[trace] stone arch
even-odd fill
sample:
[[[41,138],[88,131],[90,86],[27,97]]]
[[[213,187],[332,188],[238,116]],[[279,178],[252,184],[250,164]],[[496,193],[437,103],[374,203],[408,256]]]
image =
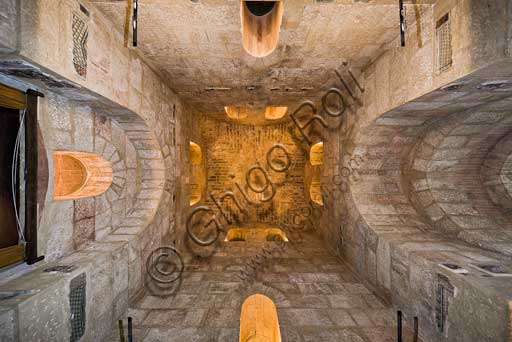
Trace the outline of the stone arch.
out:
[[[267,106],[265,110],[265,119],[270,120],[278,120],[284,117],[288,111],[288,107],[282,106]]]
[[[512,130],[512,119],[500,111],[480,109],[454,114],[433,125],[431,129],[417,145],[411,156],[409,167],[405,175],[411,182],[409,187],[412,200],[419,212],[423,213],[432,229],[480,247],[510,255],[512,251],[509,246],[512,237],[509,233],[512,226],[512,217],[489,196],[489,190],[486,185],[488,176],[482,171],[490,169],[484,168],[495,145]]]
[[[492,201],[503,208],[508,213],[512,208],[512,134],[509,134],[502,139],[501,139],[487,156],[482,168],[482,177],[484,181],[484,185]]]

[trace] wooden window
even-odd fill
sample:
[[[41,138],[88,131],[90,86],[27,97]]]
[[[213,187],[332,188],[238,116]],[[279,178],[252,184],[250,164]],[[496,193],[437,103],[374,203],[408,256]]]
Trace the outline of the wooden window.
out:
[[[19,244],[20,240],[18,233],[18,226],[16,213],[13,200],[12,181],[13,154],[19,126],[20,124],[20,114],[19,110],[4,107],[0,107],[0,162],[2,166],[0,170],[0,215],[1,219],[0,228],[0,267],[2,267],[23,260],[24,249],[22,244]],[[16,203],[17,208],[19,208],[20,198],[19,188],[16,187],[17,192],[14,199]]]
[[[20,192],[19,184],[15,187],[16,193],[13,199],[13,156],[21,119],[20,110],[25,108],[25,94],[15,89],[0,84],[0,162],[2,166],[0,170],[0,215],[1,219],[0,226],[0,267],[2,267],[22,261],[24,257],[24,247],[18,232],[18,222],[16,210],[19,218]],[[15,183],[19,183],[18,176]],[[19,166],[18,159],[16,162]]]
[[[0,172],[0,223],[0,268],[25,260],[29,265],[45,258],[37,255],[37,196],[38,179],[43,177],[38,174],[38,125],[37,120],[38,98],[44,95],[30,89],[25,93],[16,89],[0,84],[0,158],[3,166]],[[18,147],[18,158],[13,158],[17,137],[19,142]],[[24,125],[23,134],[18,137],[19,129],[22,121]],[[24,163],[24,171],[22,174],[19,166],[22,159]],[[15,169],[17,174],[12,174]]]

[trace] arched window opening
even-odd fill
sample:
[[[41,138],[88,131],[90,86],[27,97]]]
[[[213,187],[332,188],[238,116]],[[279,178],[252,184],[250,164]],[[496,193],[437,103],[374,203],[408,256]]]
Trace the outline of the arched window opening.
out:
[[[312,178],[310,185],[310,199],[315,203],[322,206],[324,205],[321,187],[321,183],[319,173],[315,172]]]
[[[260,294],[254,294],[246,299],[242,305],[240,320],[240,341],[243,342],[258,341],[281,342],[279,323],[276,307],[273,301],[269,298]]]
[[[283,118],[286,114],[288,110],[288,107],[282,106],[267,106],[265,112],[265,118],[268,120],[277,120]]]
[[[201,147],[197,144],[193,142],[190,142],[190,156],[191,164],[194,165],[200,165],[202,162],[202,152]]]
[[[246,107],[230,106],[225,106],[225,111],[227,115],[230,119],[237,120],[243,119],[248,117],[248,110]]]
[[[316,165],[322,165],[323,163],[323,142],[320,142],[313,145],[310,150],[310,161],[311,165],[315,166]]]
[[[54,200],[68,200],[96,196],[102,194],[112,185],[113,173],[110,163],[98,155],[90,153],[80,152],[56,151],[53,153],[54,163]]]
[[[202,151],[200,146],[194,142],[190,142],[190,150],[189,154],[191,167],[190,180],[190,207],[200,202],[202,196],[202,192],[200,178],[200,174],[202,162]]]
[[[246,241],[247,241],[247,230],[245,229],[237,228],[233,228],[228,231],[225,241],[233,242]]]
[[[281,229],[277,228],[256,227],[244,228],[231,228],[226,235],[225,242],[241,241],[260,242],[268,242],[289,241],[285,233]]]
[[[277,242],[284,241],[288,241],[286,234],[280,229],[274,228],[272,229],[268,229],[266,233],[266,241],[273,241]]]

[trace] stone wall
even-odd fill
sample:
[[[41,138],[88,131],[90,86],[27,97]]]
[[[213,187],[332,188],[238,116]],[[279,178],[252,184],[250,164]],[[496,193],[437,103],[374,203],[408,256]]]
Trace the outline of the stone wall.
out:
[[[509,267],[510,223],[509,213],[489,195],[492,175],[499,172],[486,170],[486,160],[497,160],[497,165],[505,162],[507,153],[488,154],[511,131],[507,113],[510,109],[510,61],[506,52],[507,2],[488,2],[462,1],[439,1],[430,9],[423,9],[413,26],[409,23],[406,48],[399,48],[397,40],[380,56],[363,70],[361,76],[365,91],[358,94],[360,105],[354,105],[346,118],[345,129],[337,136],[324,139],[327,154],[330,145],[338,146],[335,153],[340,153],[324,165],[324,182],[330,182],[346,173],[348,182],[338,187],[343,193],[343,200],[324,211],[321,227],[326,240],[333,250],[341,254],[375,291],[405,312],[407,321],[419,315],[421,336],[427,341],[490,341],[505,340],[508,333],[507,303],[511,289],[508,281],[486,276],[469,264],[487,263]],[[435,22],[450,10],[453,57],[452,66],[442,73],[437,72]],[[440,267],[441,262],[458,264],[469,270],[470,276],[459,276]],[[456,294],[440,305],[440,292],[451,289]],[[445,304],[448,313],[443,328],[438,327],[440,311]],[[468,314],[477,310],[480,315]]]
[[[80,9],[77,1],[19,1],[14,17],[22,18],[17,27],[17,48],[1,56],[1,73],[45,94],[40,101],[39,119],[49,163],[50,182],[39,228],[39,253],[46,256],[46,261],[35,265],[32,271],[2,285],[2,290],[34,290],[11,306],[8,302],[2,307],[15,317],[11,337],[29,325],[31,333],[39,334],[41,340],[69,338],[69,300],[67,295],[71,280],[81,272],[85,273],[87,282],[86,329],[84,341],[99,341],[105,338],[118,317],[123,314],[131,300],[140,294],[147,279],[145,259],[157,247],[176,240],[175,212],[180,192],[176,185],[182,173],[178,153],[185,143],[188,127],[179,120],[185,116],[185,109],[180,101],[136,51],[123,47],[122,33],[112,30],[110,22],[87,1],[81,2],[89,11],[88,18]],[[53,201],[52,154],[53,150],[75,150],[100,154],[111,163],[114,171],[114,182],[106,193],[95,198],[57,202]],[[76,13],[84,19],[89,28],[87,71],[85,75],[78,74],[73,62],[73,35],[71,24]],[[72,266],[76,269],[71,273],[46,274],[42,270],[55,264]],[[36,307],[55,307],[60,313],[30,311]],[[7,7],[1,7],[2,18],[10,18]],[[19,336],[20,341],[34,340],[29,336]]]
[[[469,265],[483,262],[495,265],[509,265],[510,245],[510,218],[504,208],[494,203],[487,193],[482,168],[489,152],[510,130],[509,118],[506,114],[510,109],[510,90],[479,90],[482,80],[476,73],[464,80],[464,86],[459,88],[459,97],[450,104],[445,97],[453,96],[448,89],[434,92],[387,113],[360,131],[354,141],[351,156],[360,156],[361,162],[357,168],[360,178],[350,179],[350,192],[344,195],[350,219],[343,225],[341,254],[382,295],[391,300],[396,307],[405,311],[409,319],[416,314],[420,317],[420,332],[427,341],[462,341],[474,339],[489,341],[504,339],[507,333],[506,305],[511,290],[508,281],[497,278],[485,279],[483,274]],[[444,330],[439,329],[436,318],[439,314],[440,287],[454,286],[457,298],[450,299],[448,315]],[[442,262],[457,264],[469,270],[471,276],[465,277],[448,272],[438,266]],[[478,305],[479,314],[490,318],[483,323],[467,314],[467,305]],[[493,305],[482,305],[486,298],[494,298]],[[480,104],[472,103],[470,98],[480,98]],[[475,108],[465,109],[470,102]],[[487,70],[481,72],[488,76],[492,74]],[[448,279],[449,286],[440,279]],[[485,250],[502,253],[490,253]]]

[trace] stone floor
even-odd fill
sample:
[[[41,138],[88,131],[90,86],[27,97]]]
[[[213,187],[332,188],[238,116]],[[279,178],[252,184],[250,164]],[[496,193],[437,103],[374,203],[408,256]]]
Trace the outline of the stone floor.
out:
[[[252,293],[262,293],[273,299],[277,307],[283,341],[328,341],[373,342],[396,341],[396,331],[395,312],[369,291],[340,260],[330,254],[316,235],[307,233],[302,243],[289,242],[281,254],[276,253],[262,263],[255,279],[243,282],[239,277],[240,271],[254,255],[261,252],[262,248],[277,243],[223,242],[210,259],[195,259],[188,263],[178,290],[174,295],[166,297],[147,294],[132,306],[125,315],[133,317],[135,332],[135,341],[154,342],[181,341],[217,341],[238,342],[239,318],[242,301]],[[406,341],[412,341],[412,334],[408,330],[404,335]],[[119,341],[118,332],[113,332],[112,341]]]

